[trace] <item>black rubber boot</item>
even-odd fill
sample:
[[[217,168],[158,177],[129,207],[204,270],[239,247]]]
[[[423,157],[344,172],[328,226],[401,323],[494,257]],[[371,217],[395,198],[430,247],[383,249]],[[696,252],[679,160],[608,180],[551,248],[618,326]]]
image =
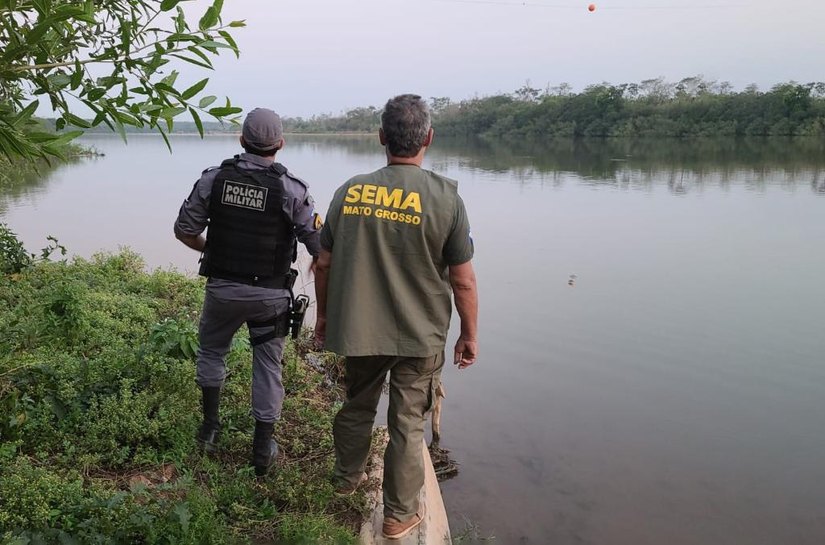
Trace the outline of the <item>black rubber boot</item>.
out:
[[[254,468],[256,477],[262,477],[266,475],[269,469],[275,462],[278,452],[278,446],[272,435],[274,427],[274,423],[267,423],[256,420],[252,448],[252,459],[251,464]]]
[[[202,451],[208,454],[214,454],[217,450],[221,428],[219,420],[220,387],[202,387],[203,422],[196,436],[196,439]]]

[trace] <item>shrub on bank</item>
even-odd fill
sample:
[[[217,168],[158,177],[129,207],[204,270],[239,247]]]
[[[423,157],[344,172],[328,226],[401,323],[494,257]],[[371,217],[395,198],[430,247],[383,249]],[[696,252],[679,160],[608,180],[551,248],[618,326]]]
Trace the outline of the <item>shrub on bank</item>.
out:
[[[366,511],[364,495],[343,499],[335,497],[328,479],[332,464],[331,423],[339,393],[325,371],[309,367],[299,356],[300,345],[289,343],[284,354],[284,377],[287,396],[276,436],[284,452],[275,472],[258,483],[248,465],[253,420],[249,412],[251,356],[245,333],[239,332],[228,359],[228,377],[221,412],[225,430],[219,455],[212,459],[198,454],[193,438],[200,419],[200,393],[194,382],[194,354],[197,347],[197,321],[202,301],[203,282],[169,271],[146,273],[140,257],[128,250],[64,263],[32,258],[15,272],[0,273],[0,444],[0,543],[354,543],[355,530]],[[0,226],[0,239],[11,232]]]

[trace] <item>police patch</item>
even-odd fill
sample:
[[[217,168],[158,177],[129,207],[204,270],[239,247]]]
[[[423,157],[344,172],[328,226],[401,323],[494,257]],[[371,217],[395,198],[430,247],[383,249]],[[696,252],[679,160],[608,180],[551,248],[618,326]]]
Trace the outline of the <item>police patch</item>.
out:
[[[225,180],[221,199],[220,203],[258,211],[265,211],[266,207],[266,200],[268,192],[268,188],[237,182],[229,180]]]

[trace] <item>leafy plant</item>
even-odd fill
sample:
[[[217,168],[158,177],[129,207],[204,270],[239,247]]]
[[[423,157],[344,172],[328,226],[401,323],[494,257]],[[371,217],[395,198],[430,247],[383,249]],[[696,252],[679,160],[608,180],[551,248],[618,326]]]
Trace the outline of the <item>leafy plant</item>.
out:
[[[18,273],[22,270],[30,265],[32,261],[31,255],[27,253],[22,243],[6,224],[0,222],[0,273],[5,274],[9,274]]]
[[[160,322],[154,325],[149,336],[149,347],[160,354],[176,358],[182,358],[194,360],[199,347],[197,327],[189,320],[181,320],[166,318]]]
[[[177,0],[113,0],[109,1],[10,0],[0,2],[0,41],[3,45],[3,54],[0,58],[0,153],[8,157],[61,157],[61,148],[88,128],[103,124],[125,137],[124,125],[155,128],[170,145],[165,133],[173,129],[173,119],[188,112],[202,135],[201,113],[221,121],[241,112],[226,99],[225,105],[218,105],[216,96],[203,96],[208,78],[186,84],[178,81],[179,71],[168,69],[171,62],[185,62],[211,71],[213,58],[221,49],[240,54],[229,29],[245,26],[243,20],[223,24],[221,20],[222,0],[216,0],[203,11],[196,28],[192,28]],[[41,103],[35,96],[44,97],[58,116],[56,129],[73,128],[61,134],[45,133],[33,117]],[[93,119],[84,119],[71,111],[79,103],[92,112]]]

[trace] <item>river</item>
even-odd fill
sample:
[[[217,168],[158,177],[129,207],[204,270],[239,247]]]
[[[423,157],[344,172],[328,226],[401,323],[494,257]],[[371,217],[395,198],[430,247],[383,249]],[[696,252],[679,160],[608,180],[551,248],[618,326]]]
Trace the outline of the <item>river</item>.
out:
[[[493,537],[500,544],[673,545],[820,545],[825,542],[825,145],[820,141],[590,141],[524,145],[436,140],[424,166],[457,180],[472,223],[480,297],[480,358],[469,370],[446,369],[441,443],[460,464],[460,476],[441,484],[454,535],[464,534],[466,544]],[[107,135],[83,139],[106,155],[63,166],[30,185],[0,194],[0,219],[18,233],[31,252],[45,246],[51,234],[77,256],[127,246],[144,256],[148,266],[195,271],[197,255],[175,240],[171,229],[179,207],[203,169],[237,152],[236,137],[172,137],[173,155],[158,137],[131,136],[128,145]],[[324,213],[335,188],[353,174],[380,168],[385,158],[376,138],[290,136],[278,159],[309,183],[320,210]]]

